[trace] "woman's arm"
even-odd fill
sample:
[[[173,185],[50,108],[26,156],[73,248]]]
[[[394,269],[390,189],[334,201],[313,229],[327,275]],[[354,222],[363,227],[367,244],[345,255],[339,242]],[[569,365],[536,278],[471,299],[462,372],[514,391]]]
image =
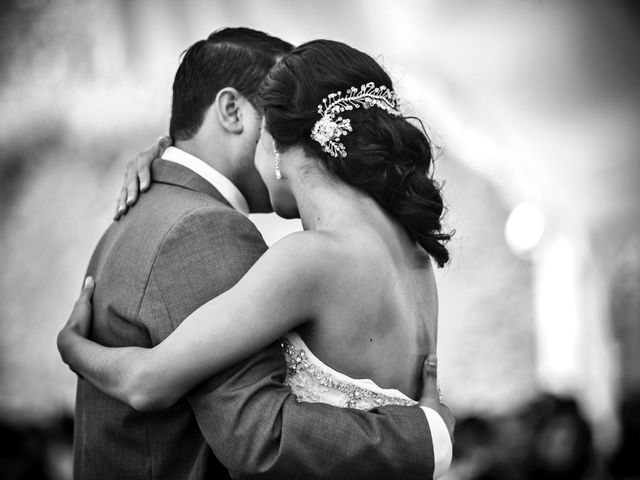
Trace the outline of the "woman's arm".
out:
[[[82,323],[83,318],[90,322],[90,293],[84,290],[68,323],[59,335],[58,344],[63,359],[72,369],[106,393],[140,410],[152,410],[169,406],[203,380],[258,351],[297,325],[319,318],[323,302],[323,285],[329,277],[325,274],[326,258],[318,249],[324,244],[321,240],[313,241],[319,234],[315,232],[303,232],[288,236],[269,249],[233,288],[205,304],[183,321],[174,332],[156,347],[149,349],[135,347],[113,348],[104,347],[85,338],[89,330]]]
[[[57,339],[57,346],[63,360],[73,372],[88,380],[105,393],[139,410],[144,410],[146,406],[141,401],[139,389],[135,388],[134,383],[140,376],[142,366],[149,349],[135,347],[113,348],[106,348],[86,338],[90,334],[92,318],[92,297],[95,287],[93,277],[87,277],[78,299],[66,324],[59,333]]]

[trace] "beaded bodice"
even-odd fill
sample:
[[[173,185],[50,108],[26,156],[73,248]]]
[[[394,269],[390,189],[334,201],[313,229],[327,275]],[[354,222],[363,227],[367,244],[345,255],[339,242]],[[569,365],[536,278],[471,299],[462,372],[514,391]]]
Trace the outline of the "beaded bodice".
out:
[[[369,379],[354,379],[335,370],[323,363],[312,353],[299,335],[295,332],[291,331],[280,339],[288,368],[285,381],[300,402],[320,402],[338,406],[366,410],[384,405],[416,405],[417,403],[398,390],[381,388]]]

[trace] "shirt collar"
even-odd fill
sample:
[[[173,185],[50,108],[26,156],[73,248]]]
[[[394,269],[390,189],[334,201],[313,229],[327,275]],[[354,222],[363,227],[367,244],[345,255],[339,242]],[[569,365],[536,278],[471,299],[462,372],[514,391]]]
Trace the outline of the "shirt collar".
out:
[[[210,183],[229,203],[233,208],[246,215],[250,213],[247,201],[238,188],[227,178],[208,164],[196,157],[174,146],[170,146],[164,152],[161,159],[179,164],[187,168],[200,176]]]

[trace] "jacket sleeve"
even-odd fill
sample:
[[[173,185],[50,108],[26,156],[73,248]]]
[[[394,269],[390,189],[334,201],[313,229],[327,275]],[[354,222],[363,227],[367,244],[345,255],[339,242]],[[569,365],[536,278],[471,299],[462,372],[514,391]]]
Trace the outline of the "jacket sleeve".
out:
[[[279,345],[275,343],[251,357],[204,382],[187,396],[203,435],[215,454],[235,478],[304,479],[327,478],[406,478],[431,478],[433,473],[433,456],[431,435],[424,413],[417,407],[383,407],[369,412],[340,408],[318,403],[300,403],[283,383],[286,365]],[[245,217],[230,209],[202,208],[183,217],[167,235],[154,263],[140,313],[152,314],[154,309],[165,308],[165,323],[149,322],[148,327],[154,344],[163,340],[187,316],[202,304],[233,286],[266,250],[263,239],[253,224]]]

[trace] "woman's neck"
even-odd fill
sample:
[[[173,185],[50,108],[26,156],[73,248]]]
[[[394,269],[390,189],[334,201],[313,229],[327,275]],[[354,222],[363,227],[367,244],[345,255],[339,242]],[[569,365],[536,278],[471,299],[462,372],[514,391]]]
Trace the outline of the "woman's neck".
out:
[[[351,239],[367,239],[368,245],[385,245],[398,264],[407,260],[410,265],[423,267],[431,258],[411,238],[401,223],[367,194],[336,177],[315,169],[308,169],[301,175],[296,175],[292,182],[292,192],[297,204],[299,214],[304,230],[330,230],[344,235],[346,231]]]
[[[321,171],[311,171],[307,170],[294,180],[292,188],[304,230],[342,229],[351,227],[356,223],[361,223],[363,219],[372,220],[378,218],[382,219],[386,214],[374,199],[365,193],[335,177]]]

